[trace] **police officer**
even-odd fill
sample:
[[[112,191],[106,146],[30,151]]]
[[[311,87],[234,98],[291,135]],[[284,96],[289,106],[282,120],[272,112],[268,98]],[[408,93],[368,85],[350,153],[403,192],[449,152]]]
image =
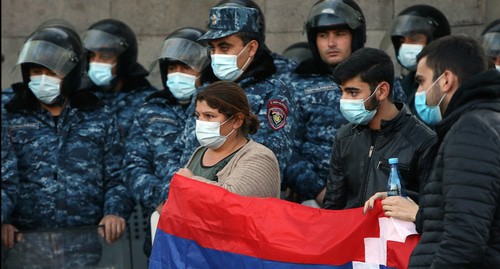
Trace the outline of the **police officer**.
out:
[[[497,70],[500,71],[500,19],[496,19],[496,20],[487,25],[483,31],[480,39],[482,46],[487,54],[491,59]]]
[[[125,230],[125,220],[130,214],[132,203],[125,186],[120,176],[123,150],[113,114],[102,106],[97,98],[88,91],[77,91],[80,84],[82,63],[82,46],[78,34],[65,27],[49,27],[36,31],[28,37],[22,48],[17,62],[21,67],[23,81],[13,86],[16,90],[13,99],[5,105],[6,115],[1,121],[6,121],[8,132],[16,156],[19,182],[17,201],[7,222],[2,224],[2,243],[8,247],[14,246],[14,232],[46,228],[57,228],[99,225],[106,226],[100,232],[109,243],[117,240]],[[77,258],[73,260],[68,256],[67,265],[75,267],[96,265],[100,258],[98,241],[89,241],[82,238],[76,238],[70,242],[62,238],[64,246],[74,243],[90,250],[89,252],[65,249]],[[34,248],[29,251],[51,251],[47,244],[44,248]],[[37,264],[42,264],[42,260],[36,260]]]
[[[161,189],[168,188],[173,173],[181,167],[178,157],[183,153],[173,145],[175,140],[182,132],[185,125],[185,120],[194,115],[187,109],[196,88],[206,81],[215,79],[211,71],[209,52],[205,44],[196,41],[206,32],[189,26],[172,32],[166,37],[158,58],[163,89],[147,97],[145,103],[138,109],[126,143],[126,155],[124,161],[124,177],[135,199],[142,207],[144,212],[149,216],[167,198],[161,196]],[[144,248],[145,254],[149,256],[151,249],[151,239],[148,232]]]
[[[276,67],[276,71],[275,75],[279,76],[279,78],[286,82],[287,82],[290,75],[296,67],[297,64],[289,59],[275,52],[272,52],[267,46],[265,42],[265,33],[266,29],[265,24],[265,18],[263,13],[260,7],[252,0],[221,0],[215,7],[230,6],[253,8],[258,11],[258,16],[257,25],[259,34],[262,40],[260,46],[262,46],[264,50],[268,51],[273,59],[274,63]]]
[[[259,130],[251,138],[271,149],[277,156],[282,173],[292,153],[291,146],[293,142],[296,107],[292,98],[292,94],[283,82],[275,76],[276,67],[268,50],[262,47],[263,41],[257,24],[259,12],[255,9],[235,6],[221,6],[210,9],[209,20],[210,18],[209,31],[199,39],[206,40],[211,48],[211,66],[216,77],[220,80],[237,82],[244,90],[248,97],[252,112],[257,115],[261,124]],[[190,156],[199,144],[196,139],[194,119],[189,119],[187,123],[181,138],[177,140],[179,148],[183,150],[181,161],[182,165],[186,164]],[[194,113],[195,102],[193,98],[189,108],[190,113]]]
[[[366,40],[366,29],[364,16],[359,6],[353,0],[321,0],[312,6],[305,24],[305,28],[312,57],[301,62],[295,70],[292,84],[295,89],[295,96],[301,109],[299,133],[296,138],[296,146],[293,160],[287,168],[286,177],[286,187],[300,196],[292,199],[300,201],[314,199],[320,204],[323,200],[324,190],[329,172],[329,156],[334,135],[341,125],[347,123],[339,109],[341,93],[340,89],[330,77],[335,66],[348,57],[355,51],[363,47]]]
[[[414,96],[419,84],[415,83],[416,60],[417,56],[424,46],[439,38],[450,34],[450,26],[447,19],[442,12],[432,6],[424,5],[415,5],[407,8],[400,12],[394,20],[392,26],[389,28],[391,41],[394,48],[398,63],[407,71],[407,74],[399,77],[396,83],[400,84],[406,96],[406,102],[414,113]]]
[[[84,81],[91,84],[89,88],[97,89],[96,94],[113,112],[117,114],[119,127],[123,138],[125,138],[132,123],[134,114],[146,97],[156,91],[145,78],[150,74],[137,62],[138,50],[136,36],[130,27],[124,23],[120,21],[112,19],[106,19],[97,22],[90,26],[84,36],[83,40],[87,55],[88,66],[87,67],[88,79]]]

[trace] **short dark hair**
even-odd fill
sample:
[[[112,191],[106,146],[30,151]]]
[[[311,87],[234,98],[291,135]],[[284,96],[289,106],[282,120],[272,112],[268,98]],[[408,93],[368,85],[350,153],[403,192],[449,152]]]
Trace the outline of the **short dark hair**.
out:
[[[249,134],[255,134],[259,127],[259,121],[256,115],[252,114],[247,97],[244,91],[237,83],[229,81],[219,81],[211,84],[199,91],[196,97],[196,101],[206,101],[209,106],[214,109],[218,109],[219,112],[224,114],[228,119],[238,113],[242,113],[243,117],[243,123],[240,129],[241,134],[246,137]]]
[[[387,82],[390,87],[389,95],[388,99],[392,102],[392,92],[394,81],[394,66],[392,60],[384,51],[373,48],[362,48],[356,51],[336,67],[333,72],[333,78],[336,83],[340,84],[359,75],[362,81],[368,83],[373,92],[379,83],[383,82]]]
[[[479,43],[474,39],[470,37],[454,35],[443,37],[428,44],[417,56],[417,62],[421,60],[422,58],[427,57],[426,65],[433,71],[433,80],[437,79],[445,70],[449,70],[457,75],[459,84],[461,84],[466,81],[471,77],[488,69],[488,57]]]

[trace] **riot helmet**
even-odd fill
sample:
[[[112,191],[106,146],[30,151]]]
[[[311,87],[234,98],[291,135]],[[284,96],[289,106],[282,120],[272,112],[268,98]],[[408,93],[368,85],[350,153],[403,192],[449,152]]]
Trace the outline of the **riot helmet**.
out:
[[[20,52],[16,66],[21,64],[23,82],[27,88],[30,80],[29,66],[33,64],[40,65],[49,69],[63,79],[61,90],[61,95],[66,96],[71,92],[77,90],[80,84],[81,79],[82,57],[82,44],[78,34],[67,27],[50,26],[38,29],[27,38]]]
[[[360,7],[352,0],[319,0],[311,9],[305,24],[305,28],[309,45],[314,58],[316,59],[320,59],[316,42],[316,35],[319,30],[332,29],[347,29],[351,31],[352,35],[351,51],[353,52],[363,47],[366,41],[366,28],[365,19]]]
[[[147,72],[137,63],[138,51],[136,36],[130,27],[124,23],[120,21],[112,19],[105,19],[100,21],[99,21],[90,26],[84,35],[83,40],[84,47],[87,51],[87,58],[90,57],[90,51],[99,52],[111,52],[118,56],[117,65],[117,77],[136,75],[137,72],[142,73]]]
[[[169,65],[176,62],[180,62],[190,67],[194,70],[201,73],[210,63],[209,50],[205,43],[197,40],[205,33],[205,31],[191,27],[186,27],[177,30],[169,34],[165,39],[157,59],[159,64],[162,84],[165,87],[167,79],[167,69]]]
[[[283,56],[288,58],[297,63],[300,63],[305,60],[311,58],[312,55],[307,42],[298,42],[289,46],[284,50],[282,54]]]
[[[500,57],[500,19],[497,19],[485,27],[481,35],[480,41],[485,51],[490,58],[494,58],[495,59]]]
[[[410,7],[409,7],[400,12],[394,20],[390,29],[391,40],[394,47],[396,56],[398,56],[401,45],[401,38],[405,36],[410,36],[417,33],[426,35],[426,44],[428,44],[434,40],[450,34],[450,26],[448,21],[442,12],[432,6],[424,5],[415,5]]]

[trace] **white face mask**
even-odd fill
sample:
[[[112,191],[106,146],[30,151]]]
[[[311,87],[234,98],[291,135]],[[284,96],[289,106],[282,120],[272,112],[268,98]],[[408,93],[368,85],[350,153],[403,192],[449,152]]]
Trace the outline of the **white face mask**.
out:
[[[417,56],[422,50],[424,46],[419,44],[406,44],[402,43],[397,57],[402,66],[406,68],[408,70],[412,71],[416,70],[417,63],[416,60]]]
[[[88,74],[90,79],[98,86],[106,86],[110,85],[111,80],[115,77],[112,73],[112,69],[114,65],[114,64],[101,63],[97,62],[91,62],[89,65],[89,69]]]
[[[30,76],[30,81],[28,84],[28,86],[33,93],[37,99],[46,104],[53,104],[58,96],[60,95],[60,89],[61,79],[55,77],[44,75],[37,75],[35,76]]]
[[[250,60],[250,56],[247,60],[242,68],[243,69],[239,69],[237,65],[238,58],[241,54],[247,47],[249,43],[242,49],[238,55],[215,54],[211,55],[211,64],[214,74],[220,79],[226,81],[233,81],[240,77]]]
[[[177,100],[186,100],[190,98],[194,93],[196,89],[195,84],[197,77],[184,73],[177,72],[168,74],[167,79],[166,85]]]
[[[497,71],[500,71],[500,65],[495,65]]]
[[[207,147],[211,149],[217,149],[221,147],[227,139],[234,131],[234,129],[226,136],[222,136],[220,133],[220,127],[232,118],[232,117],[222,123],[216,122],[210,122],[206,121],[196,120],[196,135],[197,139],[201,146]]]

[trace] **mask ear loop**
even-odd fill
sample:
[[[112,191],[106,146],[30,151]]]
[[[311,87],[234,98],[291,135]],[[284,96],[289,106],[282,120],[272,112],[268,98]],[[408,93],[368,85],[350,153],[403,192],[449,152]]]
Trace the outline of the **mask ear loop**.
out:
[[[426,93],[442,78],[444,74],[444,73],[440,75],[431,85],[426,91]],[[446,94],[445,92],[436,106],[439,107],[441,103],[444,99],[444,98],[446,95]]]
[[[250,56],[249,56],[245,63],[240,70],[245,70],[245,69],[251,58]],[[250,42],[249,42],[240,52],[237,56],[237,58],[241,55],[244,50],[249,46]]]

